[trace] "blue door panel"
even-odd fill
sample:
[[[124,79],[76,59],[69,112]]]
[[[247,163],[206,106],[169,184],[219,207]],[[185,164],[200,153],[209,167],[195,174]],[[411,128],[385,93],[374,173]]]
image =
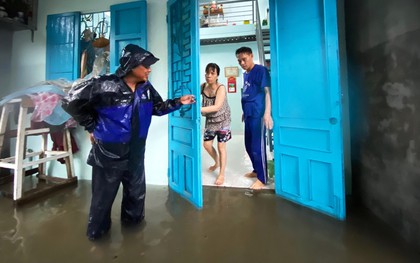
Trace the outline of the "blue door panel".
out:
[[[280,176],[279,181],[277,182],[280,186],[280,190],[283,195],[295,198],[299,198],[301,194],[299,172],[299,159],[298,157],[285,154],[281,154],[280,157],[281,159],[279,163],[286,164],[281,166],[281,169],[277,175],[284,174],[288,176]],[[277,168],[276,171],[277,173]]]
[[[196,1],[190,0],[171,0],[167,2],[168,20],[168,59],[169,93],[168,97],[179,97],[186,94],[194,94],[198,99],[200,95],[199,82],[199,46],[198,23],[197,15],[198,13],[198,5]],[[173,112],[169,117],[169,160],[170,166],[168,172],[168,181],[170,188],[188,200],[197,207],[201,208],[203,204],[202,197],[201,172],[201,164],[200,125],[200,103],[199,101],[194,105],[184,106],[178,111]]]
[[[320,204],[323,207],[328,207],[333,208],[333,194],[332,182],[333,180],[331,168],[331,164],[319,161],[313,160],[308,161],[309,183],[309,199],[316,204]]]
[[[73,52],[68,52],[68,50],[74,50],[74,44],[61,44],[63,45],[57,44],[59,45],[53,45],[49,47],[53,47],[52,48],[49,53],[51,58],[56,58],[51,60],[50,59],[51,67],[56,69],[60,68],[62,72],[71,72],[73,69]],[[57,58],[61,58],[60,59],[56,59]]]
[[[69,13],[50,15],[47,18],[47,24],[46,28],[47,34],[46,59],[46,79],[50,80],[53,79],[64,78],[70,81],[77,79],[79,75],[80,69],[79,44],[80,32],[80,12]]]
[[[274,130],[275,158],[276,169],[275,182],[276,193],[292,201],[335,217],[341,219],[345,219],[344,161],[341,94],[343,88],[340,84],[341,76],[337,16],[337,6],[335,0],[310,0],[298,1],[282,0],[276,1],[270,0],[270,19],[276,23],[271,23],[271,56],[273,115],[275,126]]]
[[[114,29],[116,35],[143,34],[147,33],[146,31],[147,27],[146,27],[140,23],[136,23],[135,21],[140,18],[144,19],[146,11],[144,8],[147,8],[144,1],[141,3],[130,3],[122,5],[118,5],[118,8],[113,9],[115,12],[115,21],[118,26]],[[132,21],[127,27],[127,21]],[[126,26],[120,26],[125,24],[125,22]],[[140,8],[140,13],[138,12]]]
[[[111,72],[115,72],[119,64],[119,58],[124,47],[128,44],[135,44],[147,50],[147,3],[143,0],[132,2],[114,5],[111,6],[111,26],[110,59],[110,68]]]
[[[180,172],[181,170],[180,165],[182,165],[182,162],[178,159],[183,157],[182,155],[177,153],[177,152],[170,150],[169,155],[170,153],[169,161],[170,159],[169,166],[172,171],[173,171],[171,175],[168,179],[168,183],[173,187],[177,187],[178,188],[180,184],[179,175],[181,174]]]

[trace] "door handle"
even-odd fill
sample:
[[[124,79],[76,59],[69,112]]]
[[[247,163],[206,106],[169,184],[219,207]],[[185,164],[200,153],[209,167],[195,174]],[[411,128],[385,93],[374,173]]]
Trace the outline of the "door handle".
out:
[[[329,119],[330,124],[334,125],[337,124],[337,118],[332,117],[330,118]]]

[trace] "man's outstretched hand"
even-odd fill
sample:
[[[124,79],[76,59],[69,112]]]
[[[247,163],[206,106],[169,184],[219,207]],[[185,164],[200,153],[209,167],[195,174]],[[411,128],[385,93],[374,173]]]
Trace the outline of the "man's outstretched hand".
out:
[[[196,96],[189,94],[191,95],[185,95],[180,98],[180,102],[184,105],[188,104],[192,104],[196,102],[195,97]]]

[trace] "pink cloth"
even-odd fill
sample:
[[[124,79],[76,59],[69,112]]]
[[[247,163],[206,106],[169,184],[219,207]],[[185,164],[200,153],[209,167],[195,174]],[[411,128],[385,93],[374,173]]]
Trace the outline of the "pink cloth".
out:
[[[45,118],[52,114],[52,113],[60,100],[61,100],[61,96],[57,94],[44,92],[43,93],[33,94],[29,94],[29,95],[33,102],[35,106],[34,111],[32,115],[31,120],[35,122],[41,122],[45,120]]]

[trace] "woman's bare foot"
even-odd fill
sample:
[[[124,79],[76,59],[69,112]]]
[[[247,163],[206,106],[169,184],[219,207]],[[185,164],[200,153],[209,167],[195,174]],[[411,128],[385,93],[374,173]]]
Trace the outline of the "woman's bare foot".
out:
[[[219,166],[219,165],[220,164],[216,163],[215,164],[209,167],[208,170],[212,172],[216,170]]]
[[[260,190],[264,188],[265,186],[261,181],[257,179],[250,187],[250,189],[255,190]]]
[[[223,184],[224,182],[224,175],[219,175],[216,180],[215,183],[215,185],[219,186]]]
[[[257,174],[255,172],[251,172],[244,175],[244,176],[249,178],[253,178],[257,177]]]

